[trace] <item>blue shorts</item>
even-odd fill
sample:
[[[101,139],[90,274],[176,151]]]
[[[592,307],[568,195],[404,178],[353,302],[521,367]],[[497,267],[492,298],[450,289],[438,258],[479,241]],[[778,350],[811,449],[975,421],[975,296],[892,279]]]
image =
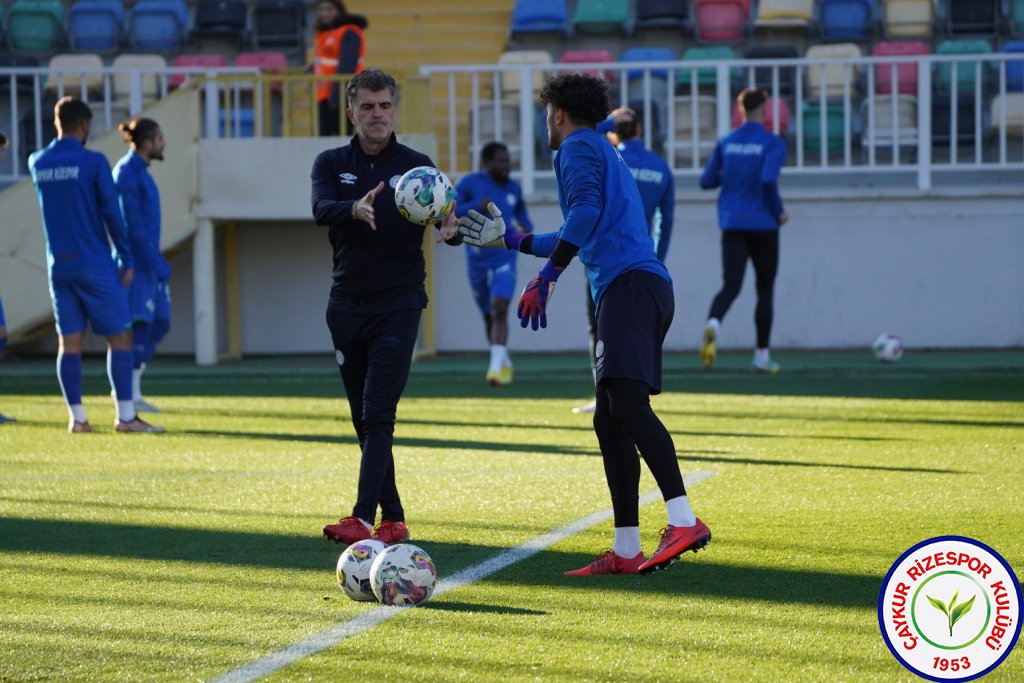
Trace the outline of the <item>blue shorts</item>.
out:
[[[486,316],[490,315],[491,307],[490,301],[494,298],[499,298],[510,302],[514,293],[516,275],[514,253],[513,258],[502,263],[490,263],[476,264],[471,260],[467,260],[468,272],[473,297],[481,313]]]
[[[171,296],[168,281],[158,281],[154,301],[155,307],[153,315],[154,320],[171,320]]]
[[[156,306],[155,301],[158,283],[155,273],[147,270],[143,271],[136,270],[128,292],[129,306],[133,322],[152,323]]]
[[[647,271],[633,270],[619,275],[604,292],[597,313],[597,340],[595,348],[595,361],[596,379],[599,384],[606,378],[630,379],[644,381],[649,385],[652,394],[661,393],[662,347],[674,315],[674,298],[671,283],[662,276]]]
[[[84,331],[88,321],[97,335],[108,336],[128,330],[131,326],[127,292],[118,279],[116,270],[112,268],[108,271],[84,271],[73,273],[51,274],[50,289],[58,334],[64,336]]]

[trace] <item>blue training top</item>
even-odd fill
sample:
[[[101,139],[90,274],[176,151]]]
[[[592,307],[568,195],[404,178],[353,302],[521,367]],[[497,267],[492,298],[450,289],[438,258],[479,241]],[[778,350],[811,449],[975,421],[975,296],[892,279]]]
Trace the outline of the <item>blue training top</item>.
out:
[[[771,133],[761,123],[749,121],[722,138],[717,144],[700,178],[700,186],[705,189],[722,188],[718,200],[719,225],[721,229],[777,230],[784,209],[777,181],[786,156],[786,143],[782,138]]]
[[[559,202],[565,219],[560,231],[534,236],[532,250],[536,256],[549,257],[560,238],[580,248],[578,255],[585,268],[595,305],[599,307],[602,295],[615,278],[627,271],[640,270],[660,275],[671,282],[667,268],[655,257],[654,244],[648,232],[639,191],[629,168],[616,149],[592,129],[582,128],[568,135],[556,153],[554,163]]]
[[[135,151],[130,151],[115,164],[112,175],[120,198],[120,208],[129,231],[129,237],[135,268],[140,271],[152,271],[160,281],[170,277],[170,268],[160,250],[161,217],[159,191],[148,170],[148,164]]]
[[[657,259],[661,262],[665,261],[673,227],[675,198],[674,181],[672,173],[668,165],[660,156],[645,148],[642,140],[635,139],[622,142],[617,149],[631,171],[636,182],[643,204],[650,235],[654,239]],[[661,216],[655,216],[657,210]]]
[[[41,208],[47,247],[47,257],[50,274],[110,269],[113,265],[107,233],[113,242],[115,254],[124,268],[133,268],[133,263],[127,230],[121,213],[109,163],[103,154],[86,149],[78,139],[66,137],[52,141],[46,148],[32,154],[29,159],[29,166]]]
[[[508,225],[515,225],[519,231],[532,232],[533,225],[528,215],[520,185],[511,179],[504,185],[499,185],[487,171],[480,171],[463,176],[456,185],[456,215],[461,218],[467,215],[471,209],[487,215],[486,204],[492,200],[499,209]],[[490,248],[474,247],[467,244],[467,257],[473,265],[490,267],[515,262],[516,252]]]

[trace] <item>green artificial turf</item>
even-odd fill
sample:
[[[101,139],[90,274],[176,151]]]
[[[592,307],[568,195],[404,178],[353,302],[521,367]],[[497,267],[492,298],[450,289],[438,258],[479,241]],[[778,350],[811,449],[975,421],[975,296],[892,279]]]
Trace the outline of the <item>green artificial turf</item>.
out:
[[[566,578],[561,573],[586,563],[612,542],[610,519],[480,581],[450,592],[273,674],[273,680],[814,681],[918,681],[890,655],[878,631],[875,603],[884,573],[903,551],[923,539],[944,534],[969,535],[997,549],[1020,575],[1024,562],[1024,353],[909,353],[898,365],[882,366],[865,353],[778,353],[784,373],[768,378],[747,373],[748,355],[723,355],[712,373],[700,370],[695,355],[666,357],[665,392],[652,402],[674,437],[683,473],[715,472],[688,490],[696,511],[715,534],[709,548],[651,576]],[[0,411],[20,420],[0,429],[0,680],[208,680],[375,608],[348,600],[334,584],[334,565],[341,548],[320,538],[320,526],[350,512],[360,455],[332,358],[257,358],[200,370],[184,359],[158,359],[144,380],[148,397],[167,411],[152,420],[168,428],[166,436],[115,435],[102,358],[86,359],[86,408],[98,434],[69,436],[51,360],[13,360],[0,367]],[[590,417],[569,412],[589,397],[587,359],[576,355],[516,356],[516,383],[495,390],[484,385],[485,358],[468,355],[417,363],[399,410],[396,445],[398,479],[414,540],[431,554],[442,578],[610,505]],[[666,518],[658,500],[640,511],[644,551],[651,552]],[[986,681],[1024,680],[1022,645]],[[656,488],[645,469],[642,493]]]

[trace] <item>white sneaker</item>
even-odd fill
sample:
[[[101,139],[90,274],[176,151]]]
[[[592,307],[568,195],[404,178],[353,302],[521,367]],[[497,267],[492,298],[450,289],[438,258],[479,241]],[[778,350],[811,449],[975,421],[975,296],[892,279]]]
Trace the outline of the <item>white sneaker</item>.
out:
[[[596,399],[584,405],[572,408],[572,414],[579,414],[594,413],[596,409]]]

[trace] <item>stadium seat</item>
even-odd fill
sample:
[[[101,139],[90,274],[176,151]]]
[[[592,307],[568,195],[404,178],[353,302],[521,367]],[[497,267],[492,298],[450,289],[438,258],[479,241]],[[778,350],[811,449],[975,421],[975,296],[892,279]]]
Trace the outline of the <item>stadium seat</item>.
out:
[[[895,88],[901,94],[916,94],[918,90],[919,75],[917,62],[875,63],[875,92],[880,93],[889,93]],[[872,54],[877,57],[888,56],[907,58],[930,54],[931,50],[927,44],[919,41],[883,41],[876,44]]]
[[[670,97],[667,68],[650,68],[650,96],[653,107],[651,111],[651,138],[658,147],[663,145],[665,136],[663,122],[667,121],[667,109]],[[620,62],[674,62],[678,59],[674,49],[667,47],[633,47],[625,50],[620,58]],[[644,82],[643,77],[646,69],[632,68],[626,71],[626,99],[630,106],[640,114],[647,104],[644,98]]]
[[[478,131],[479,148],[471,143],[469,149],[470,156],[474,159],[478,158],[481,147],[491,141],[499,141],[505,143],[508,149],[514,165],[519,160],[521,151],[520,138],[520,110],[517,102],[501,101],[497,108],[492,100],[483,100],[470,111],[470,131]]]
[[[623,51],[619,61],[624,62],[673,62],[678,59],[674,49],[667,47],[632,47]],[[628,70],[626,76],[629,81],[643,77],[644,69],[633,68]],[[667,68],[652,68],[651,72],[652,76],[664,79],[668,76]]]
[[[240,67],[257,67],[263,72],[284,72],[288,67],[288,58],[283,52],[275,51],[240,52],[235,59],[234,65]],[[271,81],[270,88],[273,92],[280,92],[282,88],[282,81]]]
[[[1006,86],[1009,91],[1019,92],[1024,91],[1024,59],[1005,62],[1006,66]],[[1024,41],[1010,41],[1004,44],[1000,52],[1006,54],[1019,54],[1024,53]]]
[[[977,120],[975,94],[957,96],[955,101],[948,95],[937,95],[932,102],[932,140],[934,144],[949,145],[954,138],[961,149],[968,143],[972,149],[977,137],[976,126]],[[987,133],[986,119],[990,113],[987,108],[983,107],[980,132],[983,137]],[[956,127],[953,131],[952,111],[954,106],[956,110]]]
[[[775,125],[776,117],[778,120],[778,134],[783,135],[787,135],[790,127],[790,108],[788,104],[785,100],[773,97],[769,97],[765,105],[765,125],[768,130],[775,131],[776,123]],[[738,102],[734,106],[732,118],[732,127],[735,128],[740,126],[742,122],[742,118]]]
[[[551,64],[552,60],[550,52],[544,50],[523,50],[505,52],[498,58],[498,63],[504,65],[526,65],[543,66]],[[520,93],[520,74],[514,71],[506,71],[501,73],[501,93],[503,98],[518,100]],[[531,88],[534,100],[536,100],[544,84],[546,72],[541,69],[534,69],[531,75]]]
[[[306,18],[306,9],[302,0],[260,0],[253,10],[252,20],[253,24],[252,43],[256,49],[278,48],[288,50],[301,50],[305,48]]]
[[[577,0],[576,7],[572,22],[573,29],[580,33],[613,33],[620,32],[626,36],[631,36],[633,32],[633,21],[631,13],[629,0]]]
[[[103,86],[103,76],[100,72],[104,65],[101,57],[96,54],[57,54],[50,59],[48,65],[48,74],[44,89],[47,95],[54,98],[66,95],[72,95],[88,99],[88,94],[98,92]]]
[[[932,0],[886,0],[884,4],[885,10],[885,27],[886,35],[890,37],[914,37],[931,38],[934,32],[935,8]]]
[[[990,36],[998,32],[999,27],[1000,15],[997,2],[973,0],[946,0],[945,10],[946,16],[946,30],[949,35],[974,34],[981,34]]]
[[[1010,35],[1017,37],[1024,36],[1024,0],[1007,0],[1007,25]]]
[[[801,57],[798,51],[794,46],[784,45],[776,46],[758,46],[748,49],[745,54],[745,59],[756,60],[770,60],[795,59]],[[773,88],[773,67],[748,67],[743,81],[744,87],[753,85],[772,92]],[[778,91],[771,93],[778,97],[789,98],[794,94],[796,66],[778,66]]]
[[[875,0],[820,0],[818,11],[818,23],[822,41],[849,41],[860,42],[869,41],[874,37],[877,18]]]
[[[678,29],[684,33],[690,30],[690,3],[677,0],[637,0],[634,26],[636,30],[645,29],[661,30],[666,29]]]
[[[240,107],[229,110],[220,110],[219,115],[219,127],[220,137],[241,138],[250,138],[255,136],[255,114],[253,109]]]
[[[192,37],[219,37],[236,39],[243,44],[247,43],[247,6],[243,0],[201,0],[196,4],[195,17],[191,33]]]
[[[185,68],[194,68],[197,70],[211,70],[227,66],[227,62],[223,56],[219,54],[183,54],[174,58],[171,66]],[[178,88],[186,82],[187,78],[186,74],[175,74],[170,77],[168,84],[168,89],[171,90]]]
[[[814,14],[814,0],[760,0],[758,7],[758,16],[754,26],[761,28],[775,29],[779,28],[792,29],[806,29],[811,22]]]
[[[58,0],[16,0],[8,11],[6,25],[9,49],[20,51],[52,52],[60,47],[63,37],[63,29],[65,13],[63,4]]]
[[[1024,92],[1006,93],[1005,103],[1002,95],[997,95],[993,100],[991,108],[991,119],[994,132],[998,133],[1005,127],[1007,137],[1016,138],[1024,138]],[[1004,125],[1003,114],[1004,105],[1006,116]]]
[[[750,15],[749,3],[745,3],[741,0],[696,0],[695,11],[696,15],[695,32],[698,41],[704,43],[728,42],[735,43],[743,41],[748,30]]]
[[[702,61],[711,62],[733,60],[737,58],[735,52],[731,47],[723,45],[716,46],[702,46],[688,48],[682,55],[682,61]],[[698,87],[714,87],[717,83],[717,69],[711,65],[697,69],[696,75]],[[677,88],[681,93],[684,91],[688,92],[691,84],[691,70],[682,67],[677,73]],[[738,77],[739,69],[732,69],[732,78]]]
[[[166,52],[180,50],[185,43],[187,35],[187,13],[184,0],[139,0],[129,12],[128,25],[129,39],[133,49],[141,51],[151,51]]]
[[[571,37],[567,4],[566,0],[516,0],[513,10],[509,31],[509,37],[514,39],[518,34],[533,33],[558,33],[565,37]]]
[[[916,147],[918,140],[918,99],[910,95],[895,95],[895,102],[892,95],[880,95],[865,101],[864,108],[865,122],[864,145],[877,148],[892,147],[894,143],[898,147]]]
[[[601,49],[593,50],[585,50],[574,49],[563,52],[559,59],[560,63],[567,64],[596,63],[611,62],[615,61],[614,57],[609,51]],[[587,69],[563,69],[561,73],[585,73],[599,77],[610,83],[615,82],[615,73],[611,70]]]
[[[849,83],[851,96],[859,86],[860,70],[859,64],[809,64],[806,68],[807,96],[813,99],[819,98],[823,86],[827,98],[844,97],[844,83]],[[862,56],[860,48],[855,43],[842,43],[838,44],[818,45],[809,47],[805,56],[808,61],[832,59],[856,59]]]
[[[699,162],[707,157],[714,148],[717,140],[717,105],[714,96],[682,96],[673,98],[673,116],[674,138],[672,151],[677,165],[689,161],[692,165],[695,155]]]
[[[804,101],[801,108],[801,113],[804,150],[815,151],[821,150],[823,144],[828,151],[843,150],[845,129],[844,110],[841,105],[832,105],[826,104],[824,120],[824,136],[822,132],[822,109],[819,103],[815,101]]]
[[[119,49],[124,35],[124,8],[121,0],[79,0],[69,10],[67,19],[68,27],[68,38],[71,49],[101,52],[115,51]]]
[[[39,60],[34,55],[9,54],[0,54],[0,68],[39,68]],[[15,78],[14,91],[16,96],[31,96],[34,91],[34,81],[36,77],[31,75],[20,75]],[[0,94],[8,98],[11,94],[10,78],[0,78]]]
[[[159,99],[162,93],[160,85],[161,77],[156,72],[166,69],[167,65],[166,59],[161,55],[121,54],[114,58],[110,66],[121,71],[114,74],[113,81],[113,97],[116,105],[126,109],[130,96],[132,76],[129,72],[122,70],[135,69],[142,70],[140,86],[142,90],[142,103],[144,107]]]
[[[934,87],[937,92],[951,92],[954,77],[958,94],[964,94],[973,93],[977,84],[977,62],[967,61],[954,64],[949,62],[941,62],[936,66]],[[989,42],[983,39],[961,39],[944,41],[938,45],[935,51],[935,55],[979,55],[992,53],[992,48]],[[983,88],[987,81],[992,67],[990,62],[983,62],[981,69],[981,84]]]

